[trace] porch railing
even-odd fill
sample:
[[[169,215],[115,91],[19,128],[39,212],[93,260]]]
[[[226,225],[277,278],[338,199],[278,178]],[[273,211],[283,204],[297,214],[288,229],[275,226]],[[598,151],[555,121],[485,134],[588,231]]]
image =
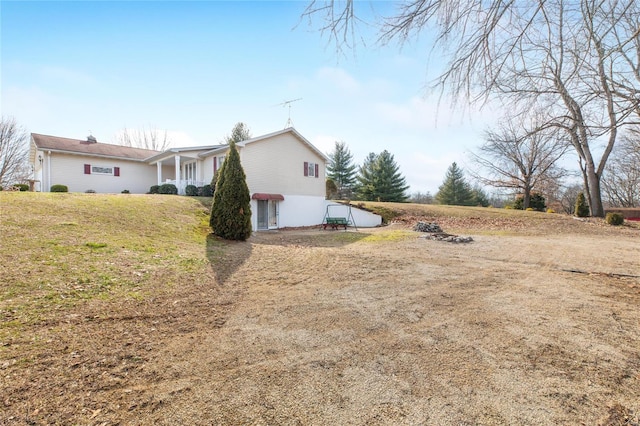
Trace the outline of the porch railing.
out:
[[[164,183],[171,184],[175,185],[177,187],[179,195],[185,195],[186,191],[186,187],[189,185],[193,185],[197,187],[201,187],[210,182],[187,179],[188,180],[181,180],[179,181],[167,179]]]

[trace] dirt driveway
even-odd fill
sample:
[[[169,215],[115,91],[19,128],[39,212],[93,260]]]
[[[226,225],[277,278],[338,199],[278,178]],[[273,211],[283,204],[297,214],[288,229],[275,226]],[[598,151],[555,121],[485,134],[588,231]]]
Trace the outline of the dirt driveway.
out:
[[[335,231],[290,231],[255,234],[249,242],[230,244],[225,257],[214,262],[209,276],[135,308],[135,314],[110,321],[77,323],[67,340],[84,339],[83,349],[49,354],[22,379],[14,378],[13,390],[24,399],[4,397],[11,410],[0,419],[7,423],[145,424],[314,425],[525,425],[586,424],[637,425],[640,421],[640,237],[638,230],[542,235],[475,234],[473,244],[457,244],[428,240],[400,225],[355,233]],[[28,385],[39,374],[49,374],[50,380],[40,379],[34,388]]]

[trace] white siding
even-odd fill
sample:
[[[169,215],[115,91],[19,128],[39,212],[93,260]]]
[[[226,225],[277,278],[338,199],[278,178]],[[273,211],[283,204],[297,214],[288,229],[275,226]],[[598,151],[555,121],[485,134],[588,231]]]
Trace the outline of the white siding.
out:
[[[250,143],[240,149],[241,162],[247,176],[247,183],[251,193],[272,193],[296,195],[316,196],[324,199],[325,189],[325,168],[324,159],[305,144],[299,140],[291,133],[284,133],[271,138]],[[305,177],[303,169],[305,161],[319,164],[319,177]]]
[[[284,201],[279,201],[279,208],[278,227],[282,228],[286,227],[319,226],[322,222],[325,210],[325,202],[324,197],[312,196],[304,196],[284,194]],[[251,200],[252,218],[252,228],[254,231],[258,229],[257,224],[257,200]]]
[[[119,193],[126,189],[133,193],[146,193],[152,185],[156,185],[157,177],[157,170],[155,165],[151,166],[145,163],[120,159],[113,159],[56,153],[51,154],[51,181],[41,188],[45,191],[49,191],[51,185],[59,184],[66,185],[70,192],[85,192],[92,189],[98,193]],[[84,164],[102,167],[120,167],[120,176],[93,174],[84,174]]]
[[[203,181],[208,184],[210,183],[213,177],[214,171],[214,166],[213,168],[214,160],[214,156],[210,156],[205,158],[202,162],[203,166]]]
[[[364,228],[381,226],[382,222],[382,216],[363,210],[357,208],[352,206],[351,209],[351,217],[349,217],[349,207],[345,205],[333,203],[329,201],[325,201],[325,204],[328,208],[329,217],[343,217],[355,223],[355,226]],[[350,224],[354,226],[354,223]]]

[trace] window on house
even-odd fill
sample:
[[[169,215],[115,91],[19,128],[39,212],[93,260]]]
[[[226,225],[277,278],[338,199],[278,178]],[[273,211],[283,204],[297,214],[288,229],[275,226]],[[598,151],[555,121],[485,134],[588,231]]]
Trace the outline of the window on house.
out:
[[[222,164],[223,163],[225,159],[225,155],[220,155],[222,156],[215,156],[213,159],[213,169],[214,173],[221,168]]]
[[[91,170],[92,174],[104,174],[113,175],[113,169],[114,168],[110,167],[92,166]]]
[[[308,162],[304,162],[304,176],[313,177],[319,177],[319,165],[316,163]]]
[[[116,177],[120,176],[120,167],[115,167],[93,166],[88,164],[84,164],[84,174],[92,174],[105,175],[116,176]]]

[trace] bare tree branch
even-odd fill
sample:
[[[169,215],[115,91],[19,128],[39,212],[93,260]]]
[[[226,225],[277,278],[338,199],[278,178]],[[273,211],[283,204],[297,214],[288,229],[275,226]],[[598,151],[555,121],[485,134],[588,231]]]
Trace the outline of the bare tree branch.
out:
[[[445,87],[455,100],[484,105],[496,97],[511,110],[544,109],[547,113],[546,126],[564,130],[579,157],[592,215],[604,216],[600,186],[601,177],[619,135],[619,130],[633,124],[632,114],[640,112],[640,3],[636,0],[534,0],[526,3],[513,0],[407,0],[402,2],[393,15],[383,17],[379,42],[385,44],[394,41],[405,42],[425,31],[435,30],[434,50],[438,50],[447,61],[447,67],[433,83],[443,91]],[[320,11],[325,19],[323,29],[330,30],[332,36],[345,38],[345,28],[351,28],[356,19],[352,1],[340,2],[341,9],[334,11],[335,3],[313,1],[305,14],[308,19]],[[593,155],[593,146],[605,142],[599,159]]]
[[[485,131],[485,142],[479,149],[479,153],[471,153],[471,158],[480,169],[469,172],[483,184],[499,188],[507,188],[523,194],[523,205],[525,209],[529,206],[532,193],[537,190],[541,184],[547,180],[557,180],[566,173],[560,168],[556,166],[557,161],[568,151],[569,145],[560,136],[558,131],[551,128],[540,130],[534,116],[532,122],[526,126],[522,121],[508,116],[497,129]]]
[[[170,148],[172,142],[169,138],[166,130],[161,132],[157,129],[150,126],[148,129],[130,129],[125,127],[117,137],[117,144],[130,147],[140,148],[158,151],[163,151]]]
[[[0,121],[0,186],[4,187],[18,183],[24,183],[29,176],[30,172],[28,165],[28,147],[29,137],[27,131],[16,123],[15,119],[10,117],[2,117]]]

